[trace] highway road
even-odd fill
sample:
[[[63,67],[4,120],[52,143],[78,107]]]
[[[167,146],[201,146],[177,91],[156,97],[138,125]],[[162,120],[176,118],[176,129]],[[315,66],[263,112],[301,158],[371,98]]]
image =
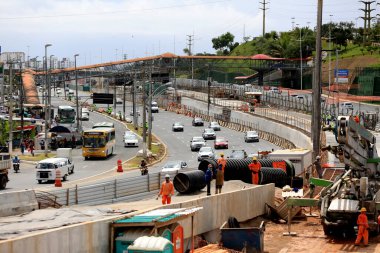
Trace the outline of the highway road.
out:
[[[168,151],[167,159],[149,168],[149,172],[159,172],[166,161],[177,160],[182,160],[187,162],[190,169],[197,169],[198,164],[197,157],[197,152],[191,152],[190,147],[190,141],[193,136],[201,136],[203,131],[204,127],[194,127],[190,125],[192,118],[165,111],[161,109],[159,113],[154,113],[153,132],[167,145]],[[105,160],[99,159],[85,161],[81,155],[81,149],[75,149],[73,153],[73,159],[75,166],[75,173],[69,176],[68,180],[72,182],[102,173],[115,168],[117,160],[120,159],[124,161],[134,156],[142,146],[141,140],[138,148],[125,148],[122,139],[125,129],[124,125],[114,120],[117,134],[117,141],[115,154],[111,157]],[[217,156],[223,152],[227,157],[233,149],[245,149],[248,154],[264,150],[278,149],[278,147],[264,140],[254,143],[245,143],[243,138],[244,133],[231,130],[227,128],[222,128],[221,132],[216,132],[218,136],[225,136],[229,142],[229,150],[224,150],[216,151]],[[46,184],[39,185],[35,178],[35,170],[34,165],[23,163],[21,166],[21,173],[15,174],[12,169],[9,174],[10,180],[5,191],[28,189],[37,189],[42,187],[45,189],[54,189],[54,184]],[[96,122],[108,121],[113,120],[100,114],[90,112],[90,122],[83,121],[83,128],[89,128]],[[179,121],[185,124],[185,132],[171,132],[171,126],[175,121]],[[139,175],[139,171],[135,170],[126,172],[117,177],[130,177]],[[59,98],[53,98],[51,102],[55,105],[72,104]],[[128,103],[126,113],[130,111],[131,105],[132,104]],[[122,112],[122,105],[117,105],[117,110]],[[213,146],[213,141],[209,140],[206,145]],[[107,177],[100,181],[111,179]],[[207,121],[204,126],[208,126]],[[140,112],[143,110],[139,108]]]

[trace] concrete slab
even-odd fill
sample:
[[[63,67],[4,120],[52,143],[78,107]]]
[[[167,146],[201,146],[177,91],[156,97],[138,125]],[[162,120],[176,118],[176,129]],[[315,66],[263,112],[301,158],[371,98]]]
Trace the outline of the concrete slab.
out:
[[[35,194],[33,190],[24,190],[22,191],[10,192],[0,193],[0,217],[10,216],[12,215],[26,213],[38,209],[38,203]]]

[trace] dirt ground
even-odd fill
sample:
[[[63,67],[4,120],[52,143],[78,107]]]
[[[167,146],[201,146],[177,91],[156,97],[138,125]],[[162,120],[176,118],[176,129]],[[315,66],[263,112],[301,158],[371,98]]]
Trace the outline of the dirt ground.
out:
[[[276,223],[271,221],[267,221],[265,229],[264,242],[264,253],[298,253],[302,252],[313,253],[333,253],[356,252],[367,252],[369,253],[380,252],[380,236],[374,237],[370,237],[369,241],[370,247],[358,246],[354,246],[355,237],[348,239],[333,239],[325,236],[323,230],[319,217],[306,217],[306,219],[296,220],[291,224],[291,232],[296,232],[297,236],[285,236],[282,234],[288,232],[288,227],[286,223]],[[318,214],[313,212],[313,214]]]

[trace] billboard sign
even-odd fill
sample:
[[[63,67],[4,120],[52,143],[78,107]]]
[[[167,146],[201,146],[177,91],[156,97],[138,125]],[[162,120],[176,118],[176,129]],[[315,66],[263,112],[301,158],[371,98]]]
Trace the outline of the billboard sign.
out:
[[[338,71],[334,70],[335,77],[341,78],[339,77],[348,78],[349,72],[349,70],[347,69],[338,69]]]
[[[93,104],[113,104],[113,94],[103,93],[93,93]]]

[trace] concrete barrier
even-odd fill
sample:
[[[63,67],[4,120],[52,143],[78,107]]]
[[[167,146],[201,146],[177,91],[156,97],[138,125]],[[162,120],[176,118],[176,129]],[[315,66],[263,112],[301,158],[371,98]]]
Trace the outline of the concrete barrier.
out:
[[[125,215],[72,225],[46,231],[32,233],[29,235],[13,239],[0,241],[0,253],[17,253],[21,252],[36,253],[81,253],[85,252],[100,253],[109,252],[109,243],[110,223],[117,218],[122,218],[126,216]],[[178,208],[199,206],[204,208],[194,216],[195,234],[205,233],[217,229],[227,220],[229,216],[234,216],[240,221],[245,221],[265,213],[265,203],[273,204],[275,191],[274,184],[261,185],[251,188],[247,188],[236,191],[210,196],[197,197],[192,200],[165,206],[167,208]],[[189,238],[191,233],[191,217],[180,223],[184,226],[184,232],[185,238]],[[162,208],[162,205],[156,205],[153,209]],[[243,203],[238,205],[235,203]]]
[[[25,191],[8,192],[0,194],[0,217],[2,217],[20,214],[32,211],[38,209],[38,204],[34,190],[23,190]]]

